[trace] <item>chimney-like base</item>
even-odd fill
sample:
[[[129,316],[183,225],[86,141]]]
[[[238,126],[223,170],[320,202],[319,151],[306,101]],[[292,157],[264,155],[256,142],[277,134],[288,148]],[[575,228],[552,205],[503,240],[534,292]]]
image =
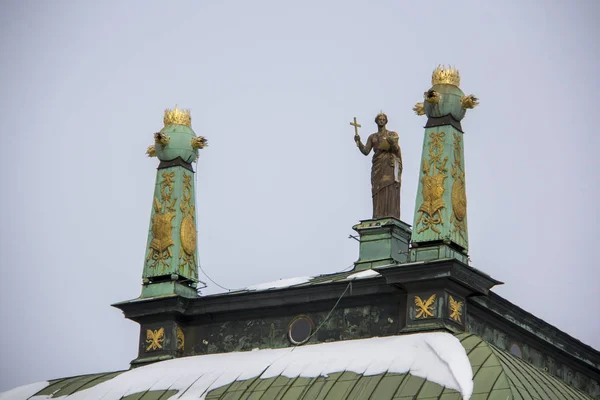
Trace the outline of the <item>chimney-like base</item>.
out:
[[[395,218],[387,218],[364,220],[352,228],[360,234],[360,243],[359,258],[354,264],[354,270],[359,271],[386,265],[395,264],[400,264],[409,262],[409,243],[411,235],[410,225]]]

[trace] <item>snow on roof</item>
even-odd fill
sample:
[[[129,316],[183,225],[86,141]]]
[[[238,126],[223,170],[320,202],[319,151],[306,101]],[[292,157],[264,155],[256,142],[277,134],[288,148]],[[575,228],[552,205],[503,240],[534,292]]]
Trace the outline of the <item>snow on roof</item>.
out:
[[[21,386],[5,392],[0,392],[0,400],[21,399],[27,399],[40,391],[49,385],[49,382],[44,381]]]
[[[281,349],[270,349],[186,357],[157,363],[130,370],[90,388],[70,394],[69,400],[95,399],[118,400],[125,396],[150,390],[178,390],[170,399],[204,399],[208,392],[233,382],[258,377],[265,379],[282,375],[289,378],[302,377],[311,378],[346,371],[369,376],[385,373],[409,373],[460,392],[465,400],[469,399],[473,390],[473,378],[471,366],[465,350],[458,339],[449,333],[434,332],[336,342]],[[19,388],[0,395],[1,400],[27,399],[32,391]],[[51,396],[33,396],[33,400],[47,399]]]
[[[377,276],[381,276],[380,275],[377,271],[370,269],[368,269],[363,271],[349,275],[345,280],[363,279]]]
[[[372,269],[362,271],[346,276],[347,272],[335,273],[328,275],[316,276],[315,277],[307,276],[282,279],[250,286],[240,290],[236,290],[233,292],[246,291],[261,291],[275,289],[281,289],[310,283],[312,284],[316,283],[321,284],[328,283],[336,281],[340,281],[371,278],[381,276],[378,272]],[[332,278],[328,280],[321,279],[329,275]]]
[[[299,277],[284,279],[280,279],[280,280],[263,283],[251,286],[249,286],[244,290],[253,291],[257,291],[273,289],[277,289],[289,287],[306,283],[307,283],[314,278],[306,276],[304,277]]]

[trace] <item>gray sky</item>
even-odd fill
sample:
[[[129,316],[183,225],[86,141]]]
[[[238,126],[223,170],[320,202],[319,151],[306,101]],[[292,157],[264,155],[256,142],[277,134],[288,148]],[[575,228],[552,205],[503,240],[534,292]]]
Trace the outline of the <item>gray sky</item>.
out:
[[[0,6],[0,114],[0,236],[0,391],[29,382],[79,374],[127,368],[137,351],[138,326],[108,304],[138,297],[157,161],[143,155],[155,132],[161,128],[163,110],[176,104],[192,109],[193,129],[211,142],[199,158],[197,197],[200,260],[207,273],[224,287],[235,288],[286,277],[332,273],[348,267],[358,258],[358,243],[347,238],[353,224],[371,216],[370,157],[361,156],[353,142],[352,116],[359,119],[363,139],[376,130],[372,119],[382,108],[389,116],[388,128],[399,132],[403,156],[402,219],[412,225],[425,118],[415,116],[411,109],[430,85],[431,70],[440,63],[456,65],[462,73],[461,89],[480,97],[482,105],[467,114],[464,126],[471,264],[507,284],[494,290],[514,303],[595,348],[600,348],[597,245],[600,201],[597,154],[600,143],[596,125],[599,82],[598,1],[520,2],[313,1],[291,2],[255,0],[171,2],[145,1],[60,2],[6,1]],[[221,291],[211,283],[204,294]]]

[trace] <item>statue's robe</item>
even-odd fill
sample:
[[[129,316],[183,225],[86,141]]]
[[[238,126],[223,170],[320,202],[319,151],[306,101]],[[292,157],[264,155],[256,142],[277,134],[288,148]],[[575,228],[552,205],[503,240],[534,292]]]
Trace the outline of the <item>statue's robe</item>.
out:
[[[400,148],[398,144],[398,136],[396,132],[390,131],[386,133],[374,133],[371,137],[372,146],[374,151],[371,176],[373,205],[373,219],[388,217],[394,217],[400,220],[400,196],[402,165],[402,160]],[[387,135],[391,136],[394,140],[395,145],[391,145],[386,139]]]

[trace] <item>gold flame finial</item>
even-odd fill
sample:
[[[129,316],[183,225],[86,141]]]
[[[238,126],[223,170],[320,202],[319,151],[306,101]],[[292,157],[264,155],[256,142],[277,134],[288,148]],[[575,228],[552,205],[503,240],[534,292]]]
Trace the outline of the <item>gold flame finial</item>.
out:
[[[166,109],[164,113],[164,117],[163,121],[165,127],[169,125],[183,125],[191,127],[191,115],[189,109],[178,109],[177,104],[174,109]]]
[[[432,72],[432,85],[443,84],[448,84],[453,85],[458,87],[460,84],[460,77],[459,72],[456,68],[448,66],[440,65]]]

